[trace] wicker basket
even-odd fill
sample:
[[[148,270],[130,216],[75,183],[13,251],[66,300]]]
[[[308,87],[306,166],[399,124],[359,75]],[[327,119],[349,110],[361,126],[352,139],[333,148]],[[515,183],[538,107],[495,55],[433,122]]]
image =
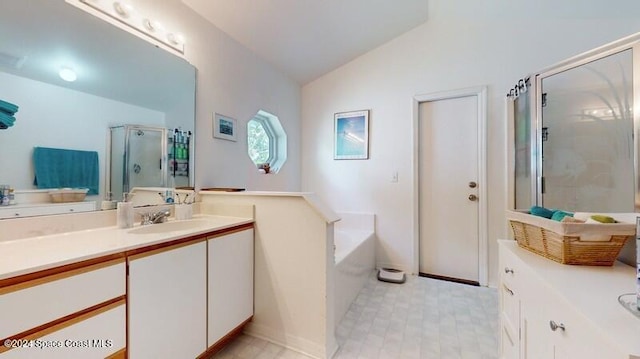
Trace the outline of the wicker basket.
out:
[[[635,237],[635,224],[626,223],[606,224],[578,223],[564,223],[528,214],[523,212],[507,211],[507,216],[514,234],[515,239],[520,247],[547,258],[563,264],[579,265],[612,266],[618,256],[620,251],[627,240]],[[607,241],[594,241],[580,240],[583,237],[595,235],[609,237]]]
[[[84,200],[89,189],[58,189],[49,191],[50,198],[53,203],[61,203],[80,202]]]

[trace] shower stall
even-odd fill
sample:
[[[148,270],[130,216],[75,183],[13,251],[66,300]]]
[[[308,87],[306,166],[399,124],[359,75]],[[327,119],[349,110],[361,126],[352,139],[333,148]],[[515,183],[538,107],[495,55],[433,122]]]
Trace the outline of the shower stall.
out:
[[[133,187],[186,187],[191,186],[192,171],[190,166],[191,152],[191,132],[178,129],[169,130],[165,128],[140,125],[124,125],[120,126],[110,127],[108,143],[109,147],[107,163],[107,193],[111,193],[111,199],[120,200],[125,192],[129,192]]]
[[[167,158],[167,129],[163,128],[133,125],[110,127],[108,172],[107,192],[110,192],[113,200],[120,200],[124,192],[128,192],[134,187],[166,187],[168,183]]]
[[[635,170],[639,160],[637,139],[633,134],[640,129],[637,112],[634,105],[636,87],[640,85],[640,55],[637,51],[640,38],[623,40],[571,59],[520,81],[509,95],[513,129],[513,142],[515,149],[513,161],[513,203],[515,209],[526,209],[534,205],[573,211],[598,212],[634,212],[639,210],[639,178]]]

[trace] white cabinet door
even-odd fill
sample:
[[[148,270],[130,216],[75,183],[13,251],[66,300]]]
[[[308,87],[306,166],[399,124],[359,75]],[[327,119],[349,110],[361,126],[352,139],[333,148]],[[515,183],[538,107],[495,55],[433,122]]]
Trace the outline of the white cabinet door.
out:
[[[599,330],[586,319],[571,309],[570,304],[563,303],[562,299],[549,293],[549,299],[557,305],[548,307],[548,317],[544,318],[549,326],[549,336],[554,348],[554,359],[616,359],[629,358],[623,354],[612,343],[608,342],[606,338],[599,334]],[[553,321],[557,326],[555,332],[550,325],[549,321]]]
[[[544,308],[547,304],[543,301],[538,302],[526,301],[523,298],[521,305],[520,339],[521,359],[554,359],[553,345],[550,340],[549,335],[550,330],[547,318],[548,316],[545,312]]]
[[[129,340],[128,345],[129,357],[133,359],[153,358],[157,359],[194,358],[206,351],[206,241],[163,251],[134,256],[129,258],[128,294],[129,314]]]
[[[520,301],[518,296],[507,284],[503,282],[501,288],[500,294],[501,312],[501,323],[502,327],[501,334],[501,359],[519,359],[519,338],[520,316]]]
[[[207,345],[211,346],[243,322],[252,316],[253,312],[254,266],[254,236],[253,229],[209,239],[208,244],[208,338]]]
[[[38,338],[34,345],[40,346],[45,344],[57,346],[44,348],[28,347],[12,349],[0,355],[1,359],[102,359],[124,349],[126,345],[125,332],[126,324],[125,320],[126,316],[125,304],[123,304],[54,332]]]

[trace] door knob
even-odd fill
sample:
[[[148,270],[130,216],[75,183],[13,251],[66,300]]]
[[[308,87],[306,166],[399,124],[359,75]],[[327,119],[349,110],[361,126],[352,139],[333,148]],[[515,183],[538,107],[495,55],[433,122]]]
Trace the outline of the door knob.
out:
[[[477,196],[473,194],[470,194],[468,197],[469,200],[471,201],[475,201],[477,200]]]
[[[551,320],[549,324],[552,331],[555,331],[559,329],[563,331],[565,331],[565,327],[563,323],[559,323],[558,325],[555,321]]]
[[[475,188],[477,187],[477,183],[473,181],[469,182],[468,186],[471,188]]]

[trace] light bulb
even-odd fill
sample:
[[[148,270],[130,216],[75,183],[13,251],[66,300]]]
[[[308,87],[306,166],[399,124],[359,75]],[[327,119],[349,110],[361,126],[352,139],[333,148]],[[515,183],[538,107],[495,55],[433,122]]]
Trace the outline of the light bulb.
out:
[[[59,71],[59,75],[63,80],[68,82],[72,82],[76,81],[77,77],[77,75],[71,68],[67,67],[62,67]]]
[[[152,21],[148,19],[145,18],[143,21],[143,24],[146,29],[151,32],[155,31],[156,29]]]

